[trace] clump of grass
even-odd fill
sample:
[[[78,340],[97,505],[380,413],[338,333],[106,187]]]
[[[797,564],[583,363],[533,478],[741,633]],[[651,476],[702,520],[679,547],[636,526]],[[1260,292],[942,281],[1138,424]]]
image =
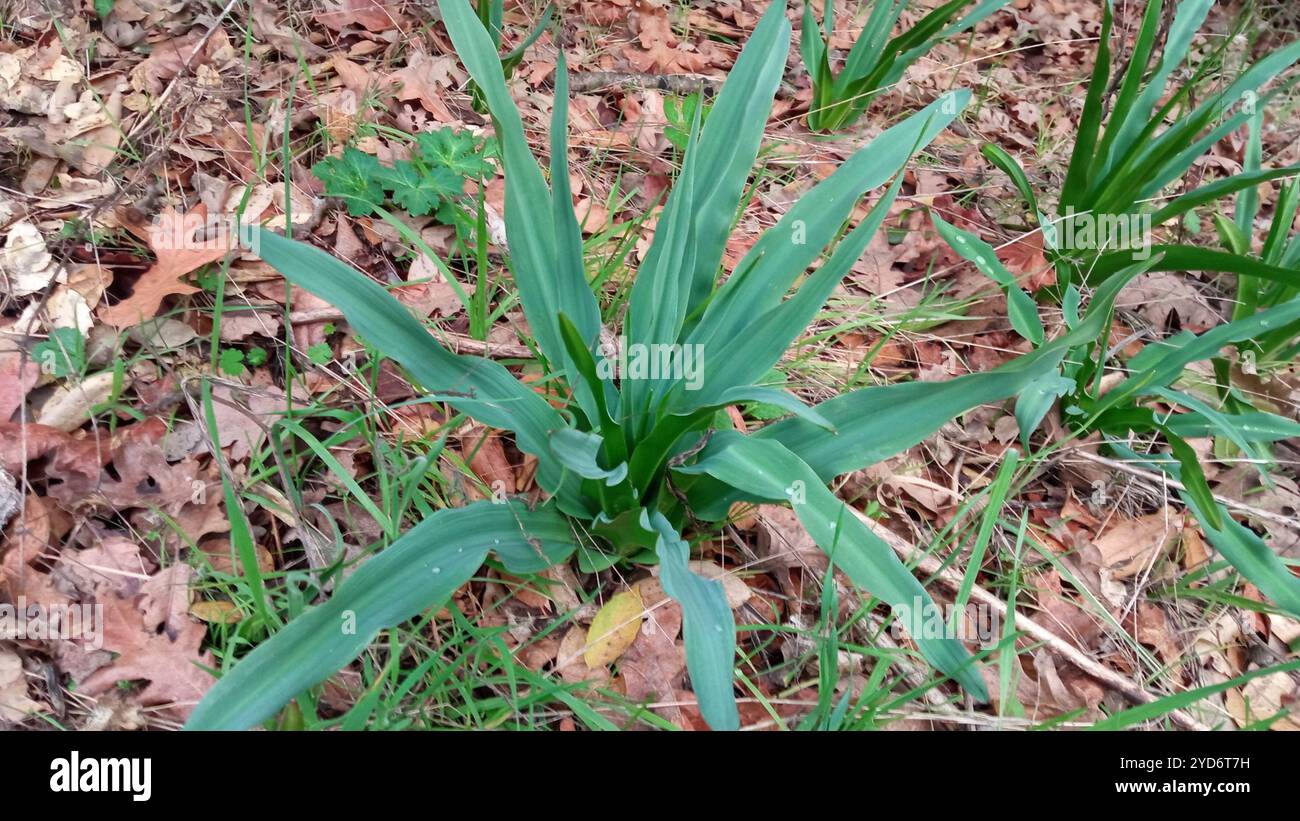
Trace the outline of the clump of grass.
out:
[[[908,0],[875,0],[868,20],[838,72],[833,69],[830,48],[835,16],[833,0],[825,0],[822,23],[818,25],[810,0],[805,0],[800,44],[803,61],[812,79],[813,97],[808,116],[809,127],[816,131],[837,131],[852,125],[865,113],[875,96],[898,81],[905,71],[939,43],[971,28],[1006,4],[1007,0],[983,0],[960,19],[954,20],[968,5],[968,0],[950,0],[922,17],[917,23],[893,38],[888,37],[909,5]]]
[[[1243,172],[1205,185],[1162,205],[1152,205],[1222,138],[1243,126],[1270,101],[1294,84],[1294,79],[1262,94],[1260,89],[1300,60],[1300,41],[1264,56],[1221,88],[1206,90],[1232,38],[1222,38],[1207,58],[1190,68],[1190,76],[1174,84],[1214,0],[1184,0],[1178,4],[1163,43],[1159,43],[1164,0],[1148,2],[1127,66],[1112,78],[1116,62],[1112,43],[1113,1],[1106,0],[1099,49],[1057,210],[1058,220],[1048,219],[1039,208],[1039,197],[1023,168],[1009,154],[991,143],[983,148],[986,157],[1009,175],[1022,197],[1032,222],[1041,225],[1049,258],[1056,268],[1059,290],[1072,283],[1097,283],[1132,264],[1135,247],[1117,247],[1122,242],[1149,241],[1151,229],[1188,215],[1194,209],[1275,178],[1298,173],[1300,166]],[[1163,256],[1156,270],[1222,272],[1284,282],[1294,280],[1294,273],[1254,258],[1180,243],[1144,249]],[[1126,233],[1081,230],[1118,222],[1136,226]],[[1115,95],[1107,106],[1107,89],[1114,87]]]

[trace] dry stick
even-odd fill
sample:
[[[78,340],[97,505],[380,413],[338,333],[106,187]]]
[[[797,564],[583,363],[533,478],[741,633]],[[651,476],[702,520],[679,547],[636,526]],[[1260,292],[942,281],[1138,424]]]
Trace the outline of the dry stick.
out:
[[[924,698],[930,708],[941,714],[951,717],[962,715],[957,708],[947,703],[947,699],[939,689],[934,687],[925,687],[927,674],[910,663],[905,656],[899,656],[893,660],[900,668],[904,679],[908,686],[914,689],[926,688]],[[875,634],[874,642],[881,647],[900,651],[903,649],[887,630],[882,629]],[[940,721],[945,719],[935,718]]]
[[[1156,701],[1157,697],[1147,692],[1140,686],[1096,661],[1050,630],[1023,613],[1016,612],[1014,616],[1016,628],[1049,647],[1090,676],[1114,688],[1135,704],[1146,704]],[[853,514],[906,561],[915,563],[922,572],[933,577],[952,590],[959,590],[963,582],[961,575],[951,568],[944,568],[937,558],[923,554],[912,545],[879,523],[851,508]],[[976,584],[971,591],[971,597],[994,610],[1004,620],[1007,616],[1006,606],[1001,600]],[[1167,714],[1177,725],[1190,730],[1209,730],[1206,726],[1181,710],[1174,710]]]
[[[535,355],[527,346],[481,341],[459,334],[449,332],[442,335],[434,335],[440,342],[449,343],[457,353],[469,353],[504,359],[531,359]],[[345,319],[344,313],[334,307],[291,312],[289,319],[293,325]]]
[[[178,83],[187,72],[191,64],[238,2],[238,0],[230,0],[212,24],[205,32],[194,46],[188,57],[184,59],[178,72],[171,80],[157,100],[151,106],[153,110],[161,110],[164,104],[176,88]],[[127,143],[150,121],[150,117],[142,117],[126,135]]]
[[[1093,462],[1163,485],[1186,491],[1185,485],[1173,478],[1139,468],[1120,460],[1116,460],[1094,454],[1084,450],[1078,450],[1071,453]],[[1300,520],[1249,505],[1218,494],[1213,494],[1213,498],[1228,507],[1261,519],[1267,520],[1293,529],[1300,528]]]
[[[589,93],[609,88],[650,89],[682,95],[687,95],[697,92],[706,92],[710,95],[718,94],[726,77],[695,74],[658,74],[598,71],[585,72],[575,72],[570,79],[570,90],[576,94]],[[780,89],[785,96],[794,96],[795,86],[782,81]]]
[[[666,75],[602,71],[575,72],[570,79],[570,88],[573,93],[581,94],[612,87],[647,88],[679,94],[689,94],[703,89],[715,94],[720,87],[724,78],[693,74],[678,74]]]

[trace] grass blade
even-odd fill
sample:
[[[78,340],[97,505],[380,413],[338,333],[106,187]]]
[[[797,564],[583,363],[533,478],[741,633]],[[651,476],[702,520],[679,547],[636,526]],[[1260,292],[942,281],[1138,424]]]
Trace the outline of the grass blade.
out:
[[[1181,692],[1130,708],[1095,723],[1086,729],[1093,731],[1115,731],[1143,722],[1157,720],[1170,712],[1184,708],[1204,699],[1242,685],[1261,676],[1290,672],[1300,669],[1300,659],[1282,664],[1251,671],[1229,680]]]

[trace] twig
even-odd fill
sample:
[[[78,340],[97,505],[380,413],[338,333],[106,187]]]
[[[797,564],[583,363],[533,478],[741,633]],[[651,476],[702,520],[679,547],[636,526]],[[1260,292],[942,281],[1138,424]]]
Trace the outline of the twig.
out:
[[[693,74],[649,74],[603,71],[575,72],[570,79],[570,88],[573,93],[582,94],[611,87],[646,88],[678,94],[688,94],[703,90],[713,94],[719,90],[724,78]]]
[[[439,341],[450,345],[456,352],[483,355],[499,359],[531,359],[535,355],[527,346],[476,340],[460,334],[448,332],[440,334],[433,334]],[[289,319],[293,325],[346,319],[345,315],[335,307],[290,312]]]
[[[1135,704],[1149,704],[1158,698],[1123,676],[1099,663],[1024,613],[1015,612],[1015,627],[1047,646],[1087,674],[1115,689]],[[944,567],[935,557],[923,554],[912,545],[879,523],[854,510],[852,511],[859,519],[906,561],[915,563],[922,572],[935,578],[946,587],[959,591],[963,582],[962,576],[953,569]],[[1006,605],[991,593],[976,585],[971,589],[971,598],[993,609],[1004,620],[1007,616]],[[1209,730],[1206,726],[1181,710],[1173,710],[1167,714],[1180,727],[1191,730]]]
[[[1101,456],[1082,450],[1072,452],[1088,460],[1153,482],[1180,490],[1187,490],[1182,483],[1170,477],[1140,468],[1120,460],[1116,460]],[[1294,529],[1300,528],[1300,520],[1249,505],[1218,494],[1213,494],[1214,498],[1229,508]]]
[[[237,4],[239,0],[230,0],[213,23],[194,46],[189,55],[183,62],[178,72],[171,80],[160,96],[151,105],[151,111],[162,111],[164,105],[182,78],[187,72],[194,59],[205,46],[208,41]],[[150,121],[150,117],[142,117],[126,135],[127,143]]]
[[[684,95],[703,91],[712,96],[720,91],[725,77],[696,74],[656,74],[601,71],[575,72],[569,80],[572,93],[581,94],[616,87],[639,89],[650,89]],[[782,81],[779,91],[787,97],[795,95],[795,86]]]

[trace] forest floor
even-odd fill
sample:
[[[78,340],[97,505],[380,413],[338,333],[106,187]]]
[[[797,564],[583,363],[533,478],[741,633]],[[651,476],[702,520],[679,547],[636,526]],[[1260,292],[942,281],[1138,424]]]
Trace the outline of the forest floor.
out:
[[[235,212],[281,226],[381,281],[451,349],[496,358],[527,381],[541,376],[510,277],[503,238],[504,179],[491,154],[491,123],[472,107],[466,76],[432,3],[347,0],[282,7],[265,1],[84,0],[53,19],[42,2],[14,2],[0,34],[0,509],[5,527],[0,603],[102,604],[101,645],[0,634],[0,726],[124,729],[178,727],[223,668],[269,634],[232,538],[229,490],[250,530],[270,607],[285,621],[312,603],[322,572],[354,567],[389,542],[388,526],[507,490],[536,497],[535,464],[503,436],[425,400],[398,368],[355,340],[341,314],[255,257],[167,237]],[[1274,669],[1300,657],[1300,628],[1215,555],[1191,514],[1159,474],[1119,468],[1051,416],[1026,450],[1009,402],[967,412],[918,446],[834,482],[835,493],[945,570],[927,583],[939,603],[952,603],[964,578],[977,590],[965,612],[973,649],[983,650],[994,702],[980,706],[926,665],[883,609],[836,576],[786,507],[739,508],[725,528],[694,543],[697,570],[723,580],[741,632],[737,675],[742,725],[750,730],[824,724],[847,693],[853,706],[837,727],[1080,727],[1144,701],[1261,674],[1162,710],[1142,726],[1298,729],[1296,673]],[[935,48],[876,98],[859,123],[831,137],[807,129],[812,89],[798,49],[800,4],[790,4],[795,39],[748,194],[722,261],[726,273],[800,196],[881,131],[952,88],[973,89],[975,102],[912,162],[885,225],[772,379],[811,403],[859,387],[988,371],[1031,348],[1011,327],[1005,295],[937,236],[928,209],[995,246],[1004,265],[1030,287],[1050,285],[1056,277],[1008,179],[979,150],[990,141],[1019,159],[1040,191],[1061,189],[1097,49],[1101,4],[1082,0],[1014,0],[971,32]],[[526,579],[489,564],[442,609],[380,635],[363,655],[278,720],[288,727],[584,728],[597,717],[623,727],[703,728],[686,673],[679,613],[648,568],[582,573],[576,561]],[[618,323],[697,107],[714,93],[767,3],[744,0],[589,0],[562,3],[554,21],[526,51],[510,84],[535,152],[546,157],[558,50],[571,73],[569,173],[589,267],[607,324]],[[1286,560],[1300,559],[1300,447],[1277,442],[1270,486],[1234,451],[1207,437],[1191,440],[1215,491]],[[1206,332],[1231,315],[1231,281],[1176,272],[1145,275],[1122,293],[1112,336],[1129,354],[1178,331]],[[338,192],[374,184],[366,169],[419,160],[419,133],[435,134],[458,156],[487,158],[484,175],[452,180],[452,191],[395,187],[386,217],[349,212]],[[588,631],[604,605],[636,589],[646,623],[594,658]],[[1263,3],[1224,71],[1295,38],[1297,24]],[[1300,163],[1300,118],[1287,106],[1264,122],[1264,166]],[[1186,186],[1242,170],[1245,129],[1221,139],[1195,166]],[[1300,370],[1286,367],[1262,387],[1275,414],[1300,415]],[[517,44],[545,4],[527,0],[506,8],[504,41]],[[1225,2],[1212,11],[1195,49],[1230,31],[1247,10]],[[1143,4],[1117,2],[1117,42],[1128,51]],[[1010,448],[1022,451],[999,507],[985,505]],[[832,48],[853,46],[855,4],[842,2]],[[1208,213],[1182,224],[1183,241],[1216,244]],[[750,405],[731,413],[742,430],[762,426],[776,409]],[[451,282],[412,240],[412,233],[451,266]],[[1049,335],[1062,327],[1061,309],[1043,305]],[[1261,201],[1271,210],[1278,186],[1264,186]]]

